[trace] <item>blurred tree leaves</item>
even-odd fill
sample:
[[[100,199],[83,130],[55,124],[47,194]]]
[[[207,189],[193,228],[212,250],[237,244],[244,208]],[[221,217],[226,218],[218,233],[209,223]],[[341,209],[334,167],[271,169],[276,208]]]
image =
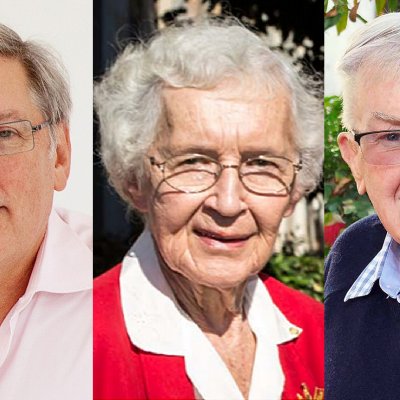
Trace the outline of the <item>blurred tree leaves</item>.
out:
[[[255,0],[192,0],[188,1],[176,2],[176,7],[167,9],[162,8],[162,12],[158,14],[158,19],[164,24],[175,23],[189,17],[193,17],[193,13],[205,13],[213,15],[223,15],[234,16],[251,29],[268,34],[272,31],[280,37],[279,43],[274,43],[271,47],[280,49],[293,58],[300,59],[304,66],[312,66],[311,70],[323,72],[323,21],[320,17],[323,10],[322,2],[314,0],[290,1],[272,0],[265,1]],[[157,0],[158,8],[163,0]]]
[[[323,259],[320,257],[310,255],[296,256],[279,253],[273,256],[270,260],[266,269],[267,273],[289,286],[302,291],[319,301],[323,301]]]
[[[328,0],[324,0],[324,10],[325,14],[324,27],[326,30],[336,25],[338,35],[346,29],[348,21],[354,22],[358,19],[364,22],[367,22],[362,16],[358,14],[358,8],[361,1],[368,1],[366,0],[354,0],[350,1],[346,0],[333,0],[333,7],[328,10],[329,2]],[[394,12],[399,11],[399,0],[375,0],[376,12],[378,16],[386,12]]]
[[[366,195],[362,196],[358,194],[356,186],[350,170],[346,163],[342,159],[337,142],[337,135],[345,129],[341,126],[340,118],[342,107],[341,97],[336,96],[333,96],[324,98],[325,124],[325,148],[324,171],[324,180],[325,226],[337,221],[342,220],[347,226],[356,221],[364,217],[373,213],[372,205]]]

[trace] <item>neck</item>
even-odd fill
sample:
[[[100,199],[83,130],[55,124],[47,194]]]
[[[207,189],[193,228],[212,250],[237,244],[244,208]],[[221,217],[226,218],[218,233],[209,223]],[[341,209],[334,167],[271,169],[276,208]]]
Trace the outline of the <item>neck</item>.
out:
[[[215,334],[221,336],[237,322],[244,322],[246,318],[244,311],[244,294],[246,283],[245,281],[237,287],[227,289],[213,288],[194,283],[182,275],[172,270],[161,261],[160,263],[162,271],[174,294],[180,306],[192,319],[200,328],[203,332]]]

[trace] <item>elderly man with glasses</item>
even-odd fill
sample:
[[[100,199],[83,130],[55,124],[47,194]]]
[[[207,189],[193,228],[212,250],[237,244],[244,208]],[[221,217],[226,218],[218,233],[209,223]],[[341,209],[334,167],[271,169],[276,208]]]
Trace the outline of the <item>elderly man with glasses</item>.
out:
[[[71,105],[69,91],[63,70],[56,59],[43,47],[33,42],[24,41],[13,31],[0,23],[0,259],[0,399],[91,399],[91,273],[92,255],[90,242],[91,226],[87,218],[65,210],[57,210],[52,207],[54,190],[63,190],[68,178],[70,166],[70,145],[68,124]]]
[[[360,194],[367,193],[377,214],[361,220],[347,229],[336,242],[327,260],[326,279],[326,398],[343,400],[386,399],[400,399],[399,359],[400,355],[400,188],[400,13],[393,13],[378,18],[357,32],[342,59],[339,67],[344,79],[343,104],[343,121],[349,132],[340,134],[338,141],[343,158],[350,166]]]

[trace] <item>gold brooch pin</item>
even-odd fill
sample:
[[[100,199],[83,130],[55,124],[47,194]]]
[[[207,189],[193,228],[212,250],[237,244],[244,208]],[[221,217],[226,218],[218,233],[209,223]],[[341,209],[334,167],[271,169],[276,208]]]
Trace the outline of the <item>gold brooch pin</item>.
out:
[[[325,389],[316,387],[314,390],[314,394],[312,396],[306,384],[302,382],[301,386],[302,390],[302,394],[297,394],[297,399],[300,400],[324,400],[324,390]]]

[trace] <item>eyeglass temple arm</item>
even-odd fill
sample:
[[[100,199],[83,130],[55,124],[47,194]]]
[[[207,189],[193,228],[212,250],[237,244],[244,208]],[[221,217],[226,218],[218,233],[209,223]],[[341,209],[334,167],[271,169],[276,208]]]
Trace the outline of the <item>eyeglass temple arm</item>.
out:
[[[151,157],[148,157],[151,165],[154,166],[158,167],[161,171],[164,171],[164,167],[166,163],[165,161],[163,162],[157,162],[155,158],[153,156],[149,156]]]
[[[360,142],[361,138],[366,134],[358,133],[357,133],[353,131],[350,132],[353,134],[354,140],[360,147]]]
[[[32,133],[35,133],[41,130],[45,127],[50,125],[50,121],[46,121],[42,123],[32,127]]]

